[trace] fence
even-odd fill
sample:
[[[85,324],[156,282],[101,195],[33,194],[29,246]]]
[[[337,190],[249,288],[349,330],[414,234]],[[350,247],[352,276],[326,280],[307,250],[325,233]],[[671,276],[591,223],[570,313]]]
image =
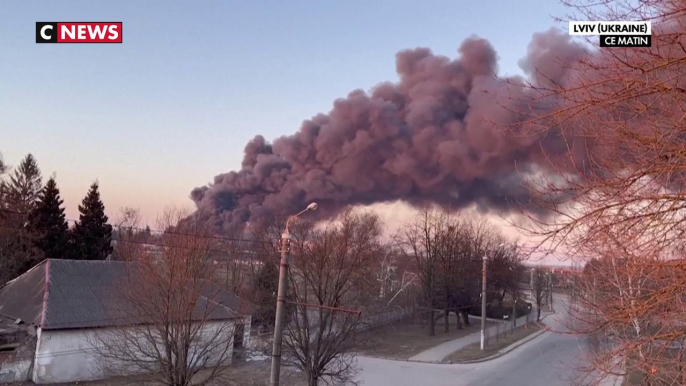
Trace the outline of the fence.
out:
[[[361,332],[398,321],[411,315],[411,311],[398,307],[392,307],[394,308],[389,308],[382,311],[377,311],[372,313],[363,311],[361,315],[361,320],[357,329],[357,331]],[[318,313],[321,311],[313,308],[307,310],[310,327],[315,327],[319,319]],[[336,328],[334,323],[334,328]]]
[[[382,311],[369,314],[365,315],[363,312],[362,317],[363,320],[360,326],[359,331],[363,331],[381,326],[395,322],[409,316],[411,312],[405,309],[399,307],[397,308],[393,308]]]
[[[497,321],[492,325],[486,329],[486,338],[487,342],[491,341],[496,341],[510,335],[514,332],[513,326],[511,320],[506,320],[502,321]],[[516,328],[518,329],[523,326],[532,324],[535,321],[536,317],[534,312],[530,312],[524,316],[517,318],[516,323]]]

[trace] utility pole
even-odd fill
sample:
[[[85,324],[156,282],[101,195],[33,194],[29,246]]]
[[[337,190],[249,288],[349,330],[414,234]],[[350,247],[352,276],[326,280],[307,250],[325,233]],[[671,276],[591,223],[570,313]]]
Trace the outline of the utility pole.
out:
[[[512,328],[513,334],[516,327],[516,322],[517,314],[516,305],[517,301],[515,298],[513,301],[513,306],[512,313],[513,317],[512,322]]]
[[[513,284],[512,303],[512,330],[514,334],[514,330],[516,327],[516,322],[517,314],[516,316],[517,288],[516,271],[516,267],[512,266],[511,269],[513,272],[513,279],[512,286]]]
[[[534,268],[531,268],[530,273],[530,282],[531,296],[532,302],[535,297],[534,288]]]
[[[277,304],[273,344],[270,386],[279,386],[283,333],[283,322],[285,311],[285,304],[287,292],[287,280],[289,264],[290,242],[290,234],[288,229],[290,221],[309,210],[316,210],[317,204],[312,202],[306,209],[295,215],[288,218],[281,241],[281,256],[277,299]]]
[[[485,348],[485,340],[486,318],[486,305],[487,307],[486,299],[487,281],[486,283],[487,275],[487,254],[484,254],[483,258],[482,279],[482,298],[481,321],[481,334],[480,349],[483,351]]]
[[[289,233],[284,232],[281,241],[281,256],[279,280],[278,284],[277,303],[272,355],[271,376],[271,386],[279,386],[280,376],[281,354],[282,350],[283,324],[285,309],[285,299],[287,291],[287,280],[289,261],[290,237]]]
[[[550,304],[550,310],[552,313],[553,309],[553,275],[551,271],[548,271],[548,294],[550,297],[548,300],[548,304]]]

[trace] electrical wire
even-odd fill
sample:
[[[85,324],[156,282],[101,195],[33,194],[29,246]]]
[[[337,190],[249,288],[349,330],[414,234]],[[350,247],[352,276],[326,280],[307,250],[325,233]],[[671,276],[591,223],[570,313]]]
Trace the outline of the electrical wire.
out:
[[[145,232],[156,233],[160,235],[166,234],[177,235],[185,235],[228,241],[247,242],[273,245],[273,243],[266,241],[247,239],[234,238],[215,235],[206,235],[190,233],[179,232],[167,230],[161,230],[137,227],[129,227],[121,225],[114,225],[110,224],[114,230],[116,228],[119,230],[135,230],[141,232]],[[0,212],[8,213],[26,216],[29,213],[0,208]],[[79,220],[71,219],[65,219],[65,221],[74,223],[75,224],[79,222]]]

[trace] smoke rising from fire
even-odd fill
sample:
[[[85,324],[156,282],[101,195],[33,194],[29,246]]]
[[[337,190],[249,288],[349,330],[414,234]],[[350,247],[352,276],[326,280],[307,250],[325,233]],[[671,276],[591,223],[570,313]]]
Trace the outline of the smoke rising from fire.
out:
[[[517,77],[506,79],[497,77],[497,54],[487,40],[473,37],[462,42],[455,60],[433,54],[427,47],[401,51],[395,56],[399,81],[382,83],[367,92],[356,90],[336,101],[328,114],[320,114],[304,122],[295,134],[281,137],[270,143],[258,135],[246,145],[241,169],[217,175],[211,184],[193,189],[191,196],[200,211],[225,227],[256,220],[271,213],[295,213],[312,201],[319,202],[318,217],[330,217],[347,205],[363,205],[400,200],[414,206],[430,203],[456,209],[474,204],[482,211],[508,211],[527,207],[530,192],[522,183],[528,172],[545,169],[542,153],[564,151],[564,146],[553,134],[543,138],[504,135],[501,130],[516,128],[531,100],[523,79]],[[527,54],[519,63],[530,83],[562,82],[566,74],[563,64],[579,59],[586,52],[557,29],[534,35]]]

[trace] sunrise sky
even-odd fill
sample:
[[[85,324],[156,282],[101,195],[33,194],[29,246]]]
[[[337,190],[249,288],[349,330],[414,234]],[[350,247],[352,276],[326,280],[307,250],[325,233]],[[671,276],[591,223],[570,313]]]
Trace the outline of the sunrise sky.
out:
[[[70,220],[78,217],[77,207],[92,181],[99,180],[108,215],[113,216],[123,206],[138,207],[150,225],[166,205],[193,207],[188,195],[192,188],[208,183],[214,175],[240,167],[243,146],[258,133],[270,139],[296,131],[303,120],[330,110],[333,100],[357,88],[368,89],[383,81],[395,80],[395,53],[403,49],[423,46],[454,59],[461,41],[473,34],[488,39],[500,55],[500,74],[522,74],[516,63],[525,53],[532,34],[557,25],[550,15],[564,16],[565,10],[554,1],[392,1],[388,0],[332,2],[312,1],[205,1],[201,2],[133,1],[85,1],[48,2],[28,1],[4,3],[0,15],[0,70],[4,75],[0,87],[0,150],[6,163],[15,166],[28,151],[36,156],[45,177],[56,174]],[[35,44],[36,21],[123,21],[123,44]],[[404,213],[384,206],[383,212],[393,221]]]

